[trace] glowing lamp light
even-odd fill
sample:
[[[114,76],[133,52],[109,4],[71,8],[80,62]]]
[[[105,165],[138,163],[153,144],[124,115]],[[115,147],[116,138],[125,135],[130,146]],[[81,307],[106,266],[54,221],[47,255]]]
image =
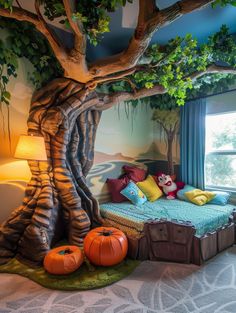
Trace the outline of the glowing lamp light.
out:
[[[18,141],[15,152],[14,157],[19,159],[34,160],[44,161],[47,160],[47,156],[46,151],[44,139],[43,137],[35,136],[33,136],[21,135]]]

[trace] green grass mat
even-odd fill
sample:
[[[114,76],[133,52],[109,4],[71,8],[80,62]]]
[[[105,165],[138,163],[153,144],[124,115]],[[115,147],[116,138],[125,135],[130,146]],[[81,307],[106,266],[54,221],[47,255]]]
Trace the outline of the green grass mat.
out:
[[[46,272],[43,267],[37,268],[31,268],[15,259],[13,259],[6,264],[0,266],[0,272],[5,273],[19,274],[20,275],[28,278],[36,282],[44,287],[52,289],[65,290],[85,290],[98,288],[107,286],[125,277],[131,273],[140,263],[140,261],[128,259],[125,260],[121,263],[115,266],[109,267],[97,267],[92,270],[85,263],[76,271],[68,275],[53,275]]]

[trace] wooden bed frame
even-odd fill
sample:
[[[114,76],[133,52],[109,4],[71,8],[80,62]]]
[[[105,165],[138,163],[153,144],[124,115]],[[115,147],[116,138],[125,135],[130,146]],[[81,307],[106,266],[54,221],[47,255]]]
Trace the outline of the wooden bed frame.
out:
[[[145,224],[144,231],[144,235],[139,239],[128,236],[129,245],[128,256],[135,259],[158,261],[156,260],[186,263],[192,263],[200,266],[204,262],[223,250],[231,246],[235,243],[236,208],[233,210],[229,223],[211,233],[208,233],[201,237],[197,237],[194,235],[196,230],[191,223],[174,221],[158,220],[149,221]]]
[[[210,233],[206,233],[204,236],[200,237],[195,236],[196,229],[194,227],[190,222],[181,222],[176,220],[168,221],[164,219],[160,220],[152,220],[145,223],[143,232],[141,238],[138,236],[126,234],[129,243],[128,248],[128,256],[134,259],[144,260],[161,261],[167,261],[185,263],[192,263],[198,265],[202,264],[209,259],[213,257],[218,253],[236,243],[236,208],[235,207],[227,224]],[[111,197],[108,191],[104,193],[96,195],[100,203],[104,203],[111,202]],[[119,228],[119,222],[115,223],[116,225],[105,222],[103,226],[109,226]],[[135,163],[136,167],[142,168],[147,170],[147,166],[142,163]],[[134,166],[134,163],[123,163],[125,164]],[[162,171],[163,164],[161,164],[160,171]],[[113,178],[118,178],[121,176],[116,176]],[[158,171],[155,165],[155,171]],[[121,230],[125,231],[121,226]]]

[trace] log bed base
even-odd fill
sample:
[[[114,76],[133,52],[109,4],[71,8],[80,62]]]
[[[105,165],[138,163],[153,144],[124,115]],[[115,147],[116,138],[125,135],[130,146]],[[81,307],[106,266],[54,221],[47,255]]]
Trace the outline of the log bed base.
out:
[[[233,211],[233,216],[229,223],[211,233],[208,233],[201,237],[194,236],[195,232],[195,228],[189,223],[184,222],[182,223],[175,221],[158,220],[147,222],[144,228],[144,235],[140,239],[134,238],[128,236],[129,245],[128,256],[135,259],[156,261],[158,260],[185,263],[192,263],[198,265],[200,265],[223,250],[231,246],[235,243],[235,227],[236,213]]]

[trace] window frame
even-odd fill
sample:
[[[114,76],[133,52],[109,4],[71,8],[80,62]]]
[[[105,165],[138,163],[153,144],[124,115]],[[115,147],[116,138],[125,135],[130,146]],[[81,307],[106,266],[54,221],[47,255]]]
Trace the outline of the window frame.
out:
[[[213,190],[226,191],[230,192],[234,195],[236,196],[236,185],[235,188],[227,186],[227,187],[222,186],[210,185],[205,184],[205,189],[209,190]],[[205,150],[205,159],[206,161],[206,157],[210,155],[235,155],[236,157],[236,149],[231,149],[233,150],[214,150],[207,152]],[[228,111],[224,112],[210,113],[206,114],[206,118],[208,116],[224,115],[232,113],[236,113],[236,109],[235,111]],[[204,163],[204,167],[205,183],[206,181],[206,177],[205,164],[205,160]],[[205,128],[207,125],[206,120],[205,122]],[[206,143],[206,138],[205,141]]]

